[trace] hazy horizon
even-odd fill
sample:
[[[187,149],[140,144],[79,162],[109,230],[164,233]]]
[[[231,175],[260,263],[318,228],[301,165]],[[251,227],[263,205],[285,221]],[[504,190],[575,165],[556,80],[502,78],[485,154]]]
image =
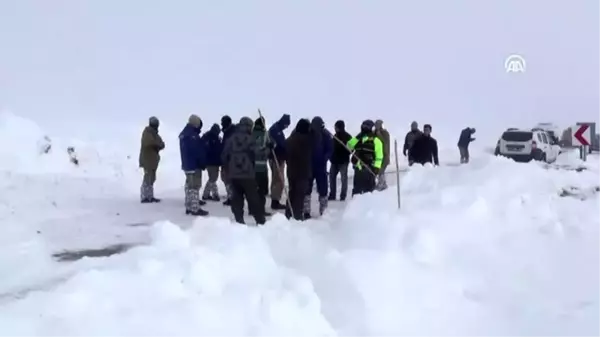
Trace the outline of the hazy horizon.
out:
[[[205,117],[205,123],[213,123],[225,112],[236,119],[261,107],[270,120],[288,112],[295,118],[321,115],[329,122],[340,117],[352,122],[368,117],[385,119],[388,125],[405,125],[413,119],[450,128],[465,126],[500,127],[550,121],[563,125],[599,119],[599,2],[591,0],[565,1],[518,0],[476,1],[347,1],[179,1],[61,1],[9,0],[0,2],[0,107],[54,126],[103,123],[128,124],[144,123],[153,114],[170,123],[183,123],[191,112]],[[511,54],[521,54],[527,61],[526,73],[506,74],[503,61]]]

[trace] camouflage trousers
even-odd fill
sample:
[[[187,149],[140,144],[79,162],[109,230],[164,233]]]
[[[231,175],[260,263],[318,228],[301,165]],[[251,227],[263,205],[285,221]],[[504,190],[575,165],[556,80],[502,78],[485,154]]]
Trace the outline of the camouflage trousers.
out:
[[[386,179],[385,168],[382,168],[379,173],[377,177],[376,190],[381,191],[387,189],[388,187]]]
[[[212,197],[219,197],[218,187],[217,185],[217,181],[219,177],[219,166],[208,166],[207,169],[208,177],[208,181],[205,186],[203,193],[203,197],[205,198]]]
[[[200,208],[200,190],[202,182],[202,170],[197,170],[195,171],[189,171],[185,172],[186,178],[184,189],[185,197],[185,207],[187,211],[197,212]]]
[[[142,201],[147,200],[153,199],[154,197],[154,190],[153,186],[156,179],[156,170],[150,170],[144,169],[144,174],[142,183],[140,189],[140,198]]]
[[[311,213],[311,209],[312,195],[309,194],[304,197],[303,211],[306,215]],[[328,200],[327,196],[319,196],[319,214],[322,215],[325,211],[328,205]]]
[[[227,171],[223,168],[221,170],[221,179],[224,184],[226,189],[227,199],[230,200],[231,200],[232,196],[232,190],[231,183],[228,177]]]

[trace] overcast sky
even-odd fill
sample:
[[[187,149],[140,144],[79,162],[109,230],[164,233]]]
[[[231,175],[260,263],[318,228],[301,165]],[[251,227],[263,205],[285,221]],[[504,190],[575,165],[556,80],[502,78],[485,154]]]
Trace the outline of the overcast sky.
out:
[[[385,119],[387,124],[405,126],[413,119],[439,127],[528,125],[543,120],[562,124],[599,119],[599,0],[328,0],[163,1],[153,0],[4,0],[0,2],[0,107],[51,125],[86,122],[90,125],[113,120],[126,124],[144,123],[151,114],[173,123],[182,123],[194,111],[210,123],[226,112],[237,119],[261,106],[271,120],[286,111],[296,118],[321,114],[329,122],[341,117],[353,122],[369,117]],[[521,54],[526,60],[526,73],[506,74],[504,61],[511,54]]]

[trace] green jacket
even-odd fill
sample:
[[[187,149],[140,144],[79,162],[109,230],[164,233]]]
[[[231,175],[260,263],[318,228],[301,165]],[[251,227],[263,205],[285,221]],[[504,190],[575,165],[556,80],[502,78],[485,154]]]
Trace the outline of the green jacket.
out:
[[[373,163],[373,168],[381,169],[383,163],[384,155],[383,143],[378,137],[374,136],[363,136],[360,142],[364,142],[372,140],[374,145],[374,155],[375,157]],[[348,148],[353,151],[360,140],[353,136],[347,143]],[[356,162],[355,167],[358,169],[362,169],[362,166],[360,162]]]
[[[257,144],[256,148],[255,157],[255,172],[268,172],[268,167],[267,163],[268,163],[269,152],[267,135],[265,130],[255,128],[253,131],[253,136]]]
[[[147,126],[144,130],[142,134],[141,141],[141,145],[139,159],[139,167],[143,168],[147,170],[157,170],[159,164],[160,158],[159,152],[164,149],[165,145],[157,130],[151,126]]]

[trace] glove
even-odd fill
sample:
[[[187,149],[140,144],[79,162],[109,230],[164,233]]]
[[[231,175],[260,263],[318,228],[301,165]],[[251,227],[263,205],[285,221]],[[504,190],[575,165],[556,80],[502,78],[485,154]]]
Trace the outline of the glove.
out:
[[[407,154],[407,150],[405,149],[403,149],[403,154],[406,158]]]
[[[269,150],[273,150],[275,148],[275,144],[271,142],[268,142],[267,145],[267,147]]]
[[[379,175],[380,171],[380,169],[378,168],[372,168],[372,170],[375,175]]]

